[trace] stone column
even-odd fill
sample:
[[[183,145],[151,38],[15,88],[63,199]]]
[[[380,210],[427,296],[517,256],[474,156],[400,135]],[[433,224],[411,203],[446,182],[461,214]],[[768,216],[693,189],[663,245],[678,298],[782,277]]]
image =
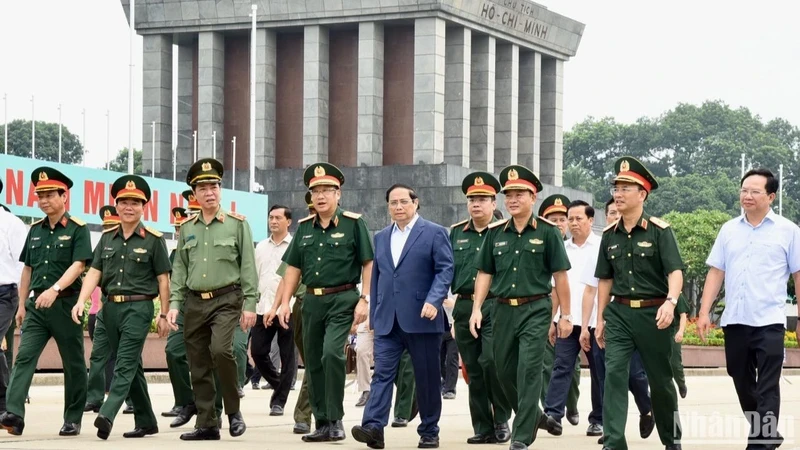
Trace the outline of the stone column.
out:
[[[257,29],[256,80],[256,103],[255,166],[259,169],[275,169],[276,99],[276,66],[277,48],[275,31],[270,29]]]
[[[446,40],[445,100],[445,163],[466,167],[470,167],[470,105],[472,34],[470,28],[452,28],[447,31]]]
[[[439,18],[422,18],[415,20],[414,53],[414,133],[413,160],[414,164],[438,164],[444,161],[445,62],[446,22]]]
[[[494,173],[499,173],[505,166],[518,163],[518,111],[519,89],[519,47],[514,44],[503,44],[496,47],[496,66],[495,143]]]
[[[143,156],[143,170],[154,176],[172,172],[172,60],[172,36],[164,34],[143,36],[143,111],[142,115],[143,125],[143,140],[142,144]],[[155,123],[155,142],[153,145],[153,123]],[[155,160],[153,163],[153,154],[155,144]]]
[[[303,165],[307,166],[316,162],[328,160],[329,80],[329,36],[328,29],[321,26],[305,26],[304,33],[304,92],[303,121]]]
[[[472,44],[471,82],[470,123],[470,169],[494,172],[495,104],[495,86],[496,42],[494,37],[483,35],[473,37]]]
[[[540,179],[543,183],[562,186],[563,158],[563,61],[551,58],[542,58],[542,65],[541,137],[541,160]]]
[[[535,174],[540,174],[540,127],[541,105],[541,54],[533,51],[520,52],[519,76],[519,92],[518,163],[531,169]]]
[[[357,166],[381,166],[383,157],[383,99],[384,79],[384,28],[382,23],[376,22],[360,22],[359,27],[358,60],[358,107]]]
[[[198,151],[198,159],[206,157],[212,157],[213,147],[213,132],[216,132],[216,159],[222,160],[226,141],[224,135],[224,62],[225,56],[224,35],[219,32],[200,32],[198,44]]]
[[[194,95],[194,80],[193,75],[197,42],[178,45],[178,66],[177,107],[178,113],[177,117],[178,127],[176,150],[176,170],[178,174],[186,172],[193,161],[193,139],[194,125],[193,121]]]

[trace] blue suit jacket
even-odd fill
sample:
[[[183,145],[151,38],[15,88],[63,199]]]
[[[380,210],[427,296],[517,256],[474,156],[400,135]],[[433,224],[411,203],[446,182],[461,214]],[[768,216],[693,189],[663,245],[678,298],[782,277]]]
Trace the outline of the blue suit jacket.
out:
[[[370,325],[376,335],[388,335],[393,328],[395,316],[402,330],[408,333],[444,333],[448,321],[442,305],[451,284],[454,272],[453,254],[447,230],[443,227],[419,217],[416,222],[401,253],[397,267],[395,267],[391,252],[391,235],[394,224],[378,232],[374,237],[375,257],[373,261],[370,298]],[[419,317],[424,303],[430,303],[438,309],[438,316],[433,320]]]

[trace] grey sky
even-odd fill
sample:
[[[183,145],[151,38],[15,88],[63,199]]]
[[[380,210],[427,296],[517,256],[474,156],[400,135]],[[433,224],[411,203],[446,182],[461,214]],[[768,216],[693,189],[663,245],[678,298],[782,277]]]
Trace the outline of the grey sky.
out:
[[[587,116],[613,116],[626,123],[644,115],[657,115],[681,102],[699,103],[707,99],[720,99],[734,106],[745,106],[765,118],[783,117],[800,126],[800,35],[796,21],[800,14],[800,2],[785,0],[766,0],[758,3],[741,1],[706,0],[659,2],[652,1],[540,0],[547,8],[587,24],[577,56],[565,65],[564,125],[566,129]],[[104,164],[106,153],[106,109],[111,111],[111,154],[128,144],[128,27],[118,0],[52,0],[24,1],[0,0],[0,41],[3,45],[0,73],[0,94],[7,93],[9,120],[31,117],[30,96],[35,95],[36,120],[58,121],[57,105],[61,102],[63,122],[74,133],[82,135],[82,109],[86,108],[87,146],[92,167]],[[136,69],[134,147],[141,148],[141,38],[136,37],[134,50]]]

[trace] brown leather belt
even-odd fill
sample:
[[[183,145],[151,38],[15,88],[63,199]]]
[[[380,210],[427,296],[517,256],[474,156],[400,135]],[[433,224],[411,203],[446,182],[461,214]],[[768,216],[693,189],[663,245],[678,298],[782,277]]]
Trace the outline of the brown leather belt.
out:
[[[333,287],[307,288],[307,292],[311,292],[314,296],[322,296],[341,292],[349,290],[356,288],[356,284],[351,283],[347,284]]]
[[[156,296],[140,295],[111,295],[107,296],[108,301],[116,303],[120,303],[131,302],[152,300]]]
[[[614,297],[614,302],[622,304],[630,307],[635,309],[640,308],[644,308],[660,306],[665,302],[666,302],[666,298],[644,299],[633,299],[618,297]]]
[[[498,303],[505,304],[512,306],[518,306],[535,301],[541,299],[546,298],[550,296],[549,292],[548,294],[541,294],[527,297],[509,298],[504,298],[498,297],[497,300]]]
[[[474,300],[474,294],[457,294],[457,299],[470,300]],[[496,298],[496,297],[492,295],[488,295],[485,299],[486,300],[491,300]]]
[[[203,292],[197,291],[190,291],[192,294],[197,296],[204,300],[209,300],[231,292],[241,289],[240,285],[236,284],[232,284],[215,290]]]

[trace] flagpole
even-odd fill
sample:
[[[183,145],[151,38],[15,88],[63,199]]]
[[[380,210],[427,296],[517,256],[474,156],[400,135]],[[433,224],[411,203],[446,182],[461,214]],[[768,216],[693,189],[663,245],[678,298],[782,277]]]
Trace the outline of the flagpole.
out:
[[[783,164],[780,164],[779,167],[779,215],[783,216],[782,215],[783,191],[784,191],[783,186]]]
[[[5,154],[8,154],[8,125],[7,102],[7,95],[5,92],[3,96],[4,104],[4,150]]]
[[[31,108],[32,116],[32,129],[31,133],[32,138],[31,147],[31,158],[35,160],[35,108],[34,95],[31,96],[32,110]]]
[[[252,192],[255,187],[255,149],[256,97],[256,68],[257,34],[256,30],[257,12],[258,6],[252,3],[251,7],[252,11],[251,18],[251,33],[250,90],[250,122],[249,145],[249,183],[248,192]],[[234,172],[236,166],[234,159]]]
[[[110,170],[110,116],[110,112],[108,109],[106,114],[107,120],[107,155],[106,170]]]
[[[86,111],[84,107],[82,110],[83,129],[82,133],[83,147],[83,166],[86,167],[87,163],[87,152],[88,154],[86,143]]]
[[[128,174],[134,174],[134,168],[133,133],[134,109],[134,94],[133,90],[134,78],[134,48],[135,26],[135,0],[130,0],[129,8],[130,12],[129,48],[129,104],[128,145]]]
[[[233,136],[232,141],[232,185],[231,189],[235,189],[236,166],[236,136]]]
[[[151,124],[152,132],[151,145],[152,143],[152,156],[151,177],[155,177],[155,157],[156,151],[155,153],[155,148],[156,128],[155,130],[156,123],[154,120]]]
[[[62,108],[61,104],[58,105],[59,119],[59,129],[58,140],[58,162],[61,163],[62,161]]]

